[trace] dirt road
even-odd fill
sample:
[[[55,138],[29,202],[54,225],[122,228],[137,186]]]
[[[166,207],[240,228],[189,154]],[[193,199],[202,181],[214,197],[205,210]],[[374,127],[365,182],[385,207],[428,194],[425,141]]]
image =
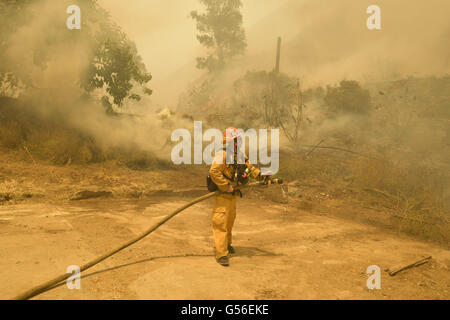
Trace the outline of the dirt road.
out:
[[[450,252],[435,245],[418,241],[370,226],[322,214],[303,211],[290,205],[244,198],[238,201],[238,214],[234,230],[234,245],[237,251],[228,269],[215,263],[210,218],[212,205],[211,200],[196,205],[181,213],[148,237],[83,273],[80,290],[69,290],[65,284],[40,295],[34,299],[450,299]],[[80,265],[134,237],[174,209],[187,202],[191,198],[169,197],[143,200],[123,200],[115,199],[72,201],[61,201],[54,204],[31,203],[3,206],[0,210],[0,298],[6,299],[65,272],[68,265]],[[377,265],[383,270],[399,263],[419,257],[423,254],[433,255],[433,260],[429,263],[409,270],[392,277],[382,270],[381,290],[369,290],[366,286],[366,268],[370,265]]]

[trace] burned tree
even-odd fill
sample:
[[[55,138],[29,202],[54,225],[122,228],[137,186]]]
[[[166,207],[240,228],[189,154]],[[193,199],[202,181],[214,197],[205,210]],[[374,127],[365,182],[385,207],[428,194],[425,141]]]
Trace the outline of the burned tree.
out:
[[[290,141],[295,145],[299,140],[299,135],[302,128],[309,120],[304,114],[304,109],[306,108],[303,90],[301,88],[299,79],[294,79],[282,74],[274,74],[263,100],[263,114],[264,122],[270,126],[281,128],[283,132]]]

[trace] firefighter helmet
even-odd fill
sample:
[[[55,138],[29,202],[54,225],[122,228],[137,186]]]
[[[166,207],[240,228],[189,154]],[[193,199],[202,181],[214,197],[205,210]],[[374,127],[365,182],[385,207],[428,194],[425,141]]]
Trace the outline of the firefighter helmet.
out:
[[[242,134],[240,130],[234,127],[229,127],[225,130],[223,138],[223,143],[226,144],[230,143],[234,140],[236,140],[238,145],[240,145],[242,141]]]
[[[243,154],[241,153],[242,141],[242,131],[234,127],[228,127],[224,133],[223,140],[223,144],[226,149],[227,159],[227,164],[232,163],[246,163]]]

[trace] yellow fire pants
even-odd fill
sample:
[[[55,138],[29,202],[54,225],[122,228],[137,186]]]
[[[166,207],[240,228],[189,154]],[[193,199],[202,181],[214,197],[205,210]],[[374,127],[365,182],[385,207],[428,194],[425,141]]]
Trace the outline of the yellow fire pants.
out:
[[[216,258],[228,255],[228,246],[231,245],[232,239],[232,227],[233,227],[236,215],[236,196],[229,194],[221,194],[214,197],[214,205],[212,217],[212,223],[214,239],[216,250]]]

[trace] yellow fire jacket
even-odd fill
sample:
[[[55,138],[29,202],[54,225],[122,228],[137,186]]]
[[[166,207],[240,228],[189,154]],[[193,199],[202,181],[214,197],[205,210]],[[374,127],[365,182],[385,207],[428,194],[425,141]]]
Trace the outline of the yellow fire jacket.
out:
[[[227,191],[229,185],[232,185],[234,188],[237,184],[237,179],[234,179],[235,171],[233,164],[226,164],[226,151],[221,149],[216,155],[211,165],[209,173],[212,180],[218,187],[220,191],[225,192]],[[254,179],[261,180],[260,170],[255,167],[249,162],[248,157],[244,155],[245,159],[245,163],[249,171],[249,176]],[[218,160],[222,159],[222,161]]]

